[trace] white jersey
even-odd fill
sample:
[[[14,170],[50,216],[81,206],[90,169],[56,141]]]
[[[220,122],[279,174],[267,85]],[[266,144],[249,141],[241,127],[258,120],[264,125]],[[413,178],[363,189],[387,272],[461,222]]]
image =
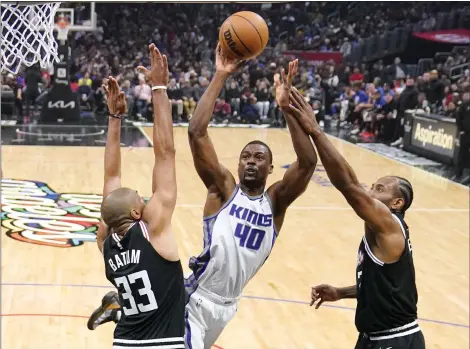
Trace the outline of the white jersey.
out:
[[[185,284],[189,288],[195,288],[199,286],[219,296],[227,298],[238,298],[248,282],[256,273],[267,259],[273,247],[277,235],[274,225],[271,201],[266,192],[261,195],[254,197],[246,195],[237,185],[232,195],[224,206],[214,215],[204,218],[204,249],[200,256],[191,258],[189,264],[194,273]]]

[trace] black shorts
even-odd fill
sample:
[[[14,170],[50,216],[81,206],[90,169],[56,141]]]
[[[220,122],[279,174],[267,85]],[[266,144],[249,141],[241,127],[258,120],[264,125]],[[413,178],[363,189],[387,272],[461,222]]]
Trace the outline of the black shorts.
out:
[[[355,349],[425,349],[425,340],[423,334],[416,323],[414,327],[401,330],[381,331],[379,333],[367,334],[361,333],[356,344]]]

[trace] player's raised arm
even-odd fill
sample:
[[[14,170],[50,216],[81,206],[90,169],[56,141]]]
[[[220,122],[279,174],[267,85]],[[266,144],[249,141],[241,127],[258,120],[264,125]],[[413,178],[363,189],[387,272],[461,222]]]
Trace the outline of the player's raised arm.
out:
[[[277,102],[285,116],[297,158],[295,162],[288,168],[282,180],[274,184],[267,190],[272,200],[275,207],[275,215],[280,221],[276,222],[277,229],[279,229],[287,207],[298,197],[305,191],[312,176],[317,162],[317,156],[309,135],[305,132],[297,120],[293,115],[289,107],[289,96],[293,79],[297,71],[298,59],[289,63],[289,68],[287,77],[283,69],[281,72],[281,81],[277,73],[275,77],[276,95]]]
[[[120,143],[121,119],[127,110],[127,106],[124,92],[121,92],[118,83],[113,77],[109,77],[107,86],[103,85],[107,100],[109,114],[108,121],[108,129],[105,149],[104,166],[104,178],[103,199],[109,195],[109,193],[121,187],[121,164]]]
[[[173,136],[173,128],[170,102],[168,98],[166,90],[168,83],[168,66],[167,57],[161,54],[155,45],[149,45],[151,64],[151,69],[150,71],[143,67],[137,67],[143,73],[152,86],[152,100],[154,112],[153,139],[153,144],[155,160],[152,178],[153,184],[153,194],[143,213],[143,219],[148,223],[150,239],[153,245],[153,239],[159,239],[161,235],[171,232],[171,219],[176,203],[177,188],[176,184],[175,161],[175,150]],[[164,257],[171,260],[178,260],[176,244],[172,238],[171,241],[166,241],[166,244],[171,243],[171,248],[167,248]]]
[[[108,129],[105,149],[104,164],[104,175],[103,200],[113,191],[121,187],[121,164],[120,143],[121,119],[127,110],[126,98],[123,91],[122,93],[117,82],[113,77],[109,77],[107,85],[103,85],[107,101],[109,114],[108,121]],[[108,230],[106,225],[101,219],[97,236],[98,249],[102,250],[102,245],[104,240],[108,234]]]
[[[232,174],[224,167],[220,164],[214,147],[208,133],[208,126],[212,117],[215,103],[230,74],[234,72],[241,65],[234,60],[227,58],[219,44],[216,50],[216,72],[209,85],[198,104],[194,114],[189,123],[188,133],[190,145],[196,170],[207,188],[218,192],[227,198],[232,192],[235,186],[235,180]]]
[[[359,217],[363,219],[366,223],[378,237],[377,243],[384,254],[384,259],[394,259],[402,253],[404,241],[399,223],[394,219],[390,210],[387,206],[380,201],[372,198],[359,182],[353,170],[344,158],[335,148],[321,129],[316,121],[310,106],[305,101],[298,91],[292,89],[291,96],[292,110],[308,134],[312,137],[323,165],[332,184],[340,191]],[[398,236],[400,239],[389,239],[393,235]],[[304,110],[310,110],[305,114]]]

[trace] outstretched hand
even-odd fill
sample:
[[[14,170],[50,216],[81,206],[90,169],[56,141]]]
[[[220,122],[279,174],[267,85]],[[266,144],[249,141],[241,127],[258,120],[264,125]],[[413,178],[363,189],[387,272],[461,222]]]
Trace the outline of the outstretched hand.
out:
[[[330,285],[323,284],[316,286],[312,287],[311,295],[311,299],[310,306],[311,306],[318,300],[319,300],[314,309],[318,309],[322,303],[326,301],[331,302],[337,301],[341,299],[339,292],[337,288]]]
[[[320,130],[320,128],[315,117],[314,111],[311,106],[307,103],[305,99],[297,89],[293,88],[290,92],[290,100],[291,104],[288,106],[289,110],[293,113],[307,134],[312,135],[316,131]]]
[[[244,65],[245,61],[241,61],[237,59],[231,58],[228,57],[222,48],[219,42],[216,49],[216,71],[218,71],[230,74],[234,73],[237,70],[242,66]]]
[[[105,92],[106,97],[108,106],[109,113],[113,115],[120,116],[127,112],[127,104],[124,92],[120,91],[120,87],[116,79],[110,76],[108,79],[107,85],[102,85],[102,87]]]
[[[289,62],[288,72],[287,77],[283,68],[281,71],[281,75],[277,74],[274,75],[274,83],[276,90],[276,101],[280,108],[284,110],[288,109],[289,105],[289,97],[292,85],[293,79],[297,72],[298,68],[298,59]]]
[[[142,73],[143,73],[152,86],[167,86],[169,81],[168,63],[166,55],[162,55],[156,46],[153,43],[149,45],[149,54],[151,62],[151,69],[149,70],[142,66],[136,68]]]

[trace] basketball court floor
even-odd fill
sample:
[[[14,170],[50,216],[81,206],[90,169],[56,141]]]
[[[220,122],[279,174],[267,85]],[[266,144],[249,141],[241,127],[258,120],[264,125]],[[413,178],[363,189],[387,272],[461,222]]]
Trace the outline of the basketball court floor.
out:
[[[103,181],[104,130],[78,127],[60,130],[34,127],[20,129],[16,127],[2,127],[2,202],[1,347],[8,349],[98,349],[111,347],[114,324],[106,324],[92,332],[86,328],[87,318],[106,292],[113,289],[104,274],[104,263],[95,243],[95,234]],[[259,274],[250,282],[240,303],[238,312],[217,342],[217,348],[232,349],[353,349],[357,335],[354,325],[354,299],[325,304],[318,310],[309,307],[310,286],[321,283],[330,283],[337,286],[353,286],[358,246],[363,232],[362,224],[331,184],[322,166],[318,165],[308,189],[289,209],[283,229],[271,255]],[[428,348],[445,349],[469,348],[469,189],[417,168],[400,163],[336,138],[330,138],[350,163],[365,186],[384,175],[400,175],[412,180],[416,200],[406,216],[411,235],[419,294],[419,322],[426,338]],[[199,254],[202,248],[202,206],[207,194],[194,169],[185,128],[175,128],[177,156],[178,205],[173,220],[185,271],[190,256]],[[288,132],[277,129],[255,129],[211,128],[210,132],[221,162],[235,173],[240,150],[250,140],[259,139],[269,144],[273,149],[275,169],[268,183],[281,179],[287,167],[295,158]],[[122,161],[123,185],[136,189],[144,196],[150,196],[153,153],[151,146],[151,128],[128,126],[122,132]]]

